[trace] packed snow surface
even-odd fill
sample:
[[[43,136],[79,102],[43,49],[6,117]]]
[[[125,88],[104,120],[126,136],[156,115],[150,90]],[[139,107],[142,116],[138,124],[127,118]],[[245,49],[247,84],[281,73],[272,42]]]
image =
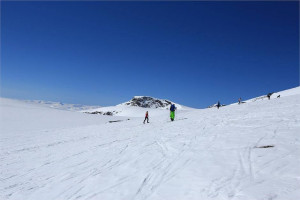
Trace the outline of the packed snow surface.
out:
[[[155,109],[149,109],[150,124],[142,124],[144,114],[140,117],[104,116],[58,110],[8,99],[1,98],[0,170],[0,199],[11,200],[59,200],[63,199],[140,200],[148,199],[152,200],[213,199],[256,200],[269,199],[296,200],[300,199],[300,95],[299,87],[289,91],[290,95],[263,101],[258,101],[237,105],[226,106],[219,109],[187,110],[177,110],[175,122],[170,122],[168,109],[154,115]]]

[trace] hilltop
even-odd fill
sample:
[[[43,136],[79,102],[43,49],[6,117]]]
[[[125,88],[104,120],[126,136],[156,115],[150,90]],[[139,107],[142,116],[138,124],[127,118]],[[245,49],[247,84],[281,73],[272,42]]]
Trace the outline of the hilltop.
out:
[[[183,111],[192,110],[192,108],[175,103],[169,100],[161,99],[156,98],[147,96],[134,96],[132,99],[126,102],[116,105],[117,106],[102,107],[94,109],[84,110],[82,112],[90,114],[97,114],[104,115],[117,116],[138,117],[144,116],[145,112],[149,111],[151,116],[155,115],[155,116],[164,114],[168,115],[169,109],[171,104],[175,104],[177,109]]]

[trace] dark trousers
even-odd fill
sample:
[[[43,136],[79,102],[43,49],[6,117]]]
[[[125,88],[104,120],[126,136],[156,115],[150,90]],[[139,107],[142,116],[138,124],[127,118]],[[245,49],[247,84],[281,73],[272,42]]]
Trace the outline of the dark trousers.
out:
[[[149,122],[149,118],[147,117],[146,116],[143,123],[145,123],[146,119],[148,124]]]

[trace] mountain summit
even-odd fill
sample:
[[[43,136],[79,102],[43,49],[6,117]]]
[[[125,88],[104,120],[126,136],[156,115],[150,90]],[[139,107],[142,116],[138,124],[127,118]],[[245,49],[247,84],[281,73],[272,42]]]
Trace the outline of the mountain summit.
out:
[[[134,96],[130,101],[120,104],[123,105],[135,106],[145,108],[163,108],[168,107],[174,102],[168,101],[170,100],[159,99],[147,96]]]

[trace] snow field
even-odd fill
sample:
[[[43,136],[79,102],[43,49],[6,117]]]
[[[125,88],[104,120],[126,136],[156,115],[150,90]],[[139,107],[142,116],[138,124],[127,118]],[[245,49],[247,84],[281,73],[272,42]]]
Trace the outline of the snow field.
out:
[[[168,110],[152,115],[153,110],[149,109],[150,124],[143,124],[144,112],[135,113],[136,107],[129,112],[142,117],[138,118],[126,117],[113,117],[56,110],[30,105],[12,100],[1,99],[1,110],[0,161],[1,176],[0,199],[43,199],[47,200],[64,199],[129,199],[177,200],[184,199],[220,199],[249,200],[273,199],[292,200],[300,199],[300,101],[300,92],[291,91],[295,94],[268,101],[258,101],[244,104],[201,110],[177,110],[175,122],[170,122]],[[112,120],[124,120],[120,122],[108,123]],[[268,145],[274,146],[269,148],[259,148]]]

